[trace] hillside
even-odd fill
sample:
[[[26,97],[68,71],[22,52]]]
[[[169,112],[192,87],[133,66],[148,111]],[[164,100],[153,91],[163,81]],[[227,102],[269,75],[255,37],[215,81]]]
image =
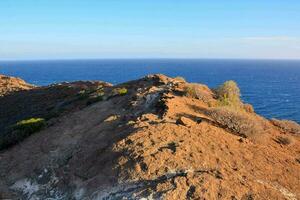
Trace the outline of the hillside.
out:
[[[26,136],[17,142],[4,145],[0,154],[0,199],[96,199],[241,199],[245,200],[256,199],[281,199],[294,200],[300,198],[300,125],[294,122],[281,120],[268,120],[256,114],[250,105],[244,104],[237,98],[230,98],[230,95],[220,95],[223,90],[211,90],[206,85],[186,83],[182,78],[172,78],[161,75],[150,75],[143,78],[114,86],[103,82],[84,82],[66,83],[16,92],[0,98],[0,132],[0,147],[1,140],[6,142],[14,136],[18,136],[29,129],[25,126],[19,127],[18,121],[31,118],[43,118],[45,125],[36,132]]]
[[[36,117],[48,119],[59,116],[59,115],[84,108],[91,99],[85,98],[86,94],[91,91],[104,87],[108,87],[112,84],[98,81],[80,81],[69,83],[68,82],[42,87],[32,87],[24,89],[23,85],[28,85],[22,80],[20,85],[15,83],[15,92],[7,93],[2,99],[0,96],[0,135],[8,131],[9,127],[21,120]],[[5,87],[9,90],[13,90],[10,87]]]
[[[19,78],[2,75],[0,73],[0,97],[8,94],[11,93],[16,92],[14,91],[26,90],[34,88],[34,86],[25,82],[25,81]]]

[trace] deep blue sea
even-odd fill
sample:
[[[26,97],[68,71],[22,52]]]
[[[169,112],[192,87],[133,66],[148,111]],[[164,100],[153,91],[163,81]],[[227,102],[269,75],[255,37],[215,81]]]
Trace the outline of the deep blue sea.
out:
[[[112,60],[107,59],[103,60],[68,60],[46,61],[0,61],[0,74],[20,77],[28,82],[37,85],[46,85],[64,81],[87,80],[103,80],[114,84],[142,77],[148,74],[161,73],[171,76],[181,76],[190,82],[197,82],[206,84],[211,87],[215,87],[227,80],[234,80],[239,84],[242,94],[243,100],[253,105],[257,113],[261,114],[268,118],[273,118],[290,119],[300,122],[300,60],[236,60],[176,59],[126,59]]]

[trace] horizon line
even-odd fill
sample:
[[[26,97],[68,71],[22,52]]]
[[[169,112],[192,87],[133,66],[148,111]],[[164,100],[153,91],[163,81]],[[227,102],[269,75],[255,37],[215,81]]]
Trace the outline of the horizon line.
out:
[[[39,58],[19,59],[0,59],[0,62],[11,61],[66,61],[79,60],[77,61],[84,60],[267,60],[289,61],[300,61],[300,58],[207,58],[187,57],[181,57],[177,58],[173,57],[137,57],[139,58],[131,57],[123,57],[125,58],[120,57],[108,58],[110,57],[104,58],[94,58],[90,57],[92,58]]]

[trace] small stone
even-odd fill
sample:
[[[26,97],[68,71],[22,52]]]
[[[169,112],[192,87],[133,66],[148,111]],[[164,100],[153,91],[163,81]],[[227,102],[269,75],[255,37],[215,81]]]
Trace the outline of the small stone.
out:
[[[186,117],[182,117],[184,116],[180,117],[176,122],[176,124],[177,124],[185,126],[190,127],[196,124],[195,123],[193,120],[192,120]]]
[[[131,120],[127,122],[127,125],[132,125],[136,123],[135,121]]]
[[[103,121],[105,122],[109,122],[117,120],[119,116],[117,115],[112,115],[110,116]]]

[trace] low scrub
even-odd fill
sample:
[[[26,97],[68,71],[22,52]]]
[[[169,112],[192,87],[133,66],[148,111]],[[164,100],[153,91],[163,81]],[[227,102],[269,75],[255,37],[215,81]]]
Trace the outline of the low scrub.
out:
[[[208,87],[204,85],[200,84],[192,83],[188,84],[184,87],[184,95],[188,97],[199,99],[207,103],[211,102],[213,99],[212,93]]]
[[[112,93],[114,97],[115,96],[119,96],[117,95],[121,96],[125,95],[129,92],[128,91],[127,89],[123,87],[124,88],[117,88],[113,89]]]
[[[255,118],[244,112],[242,112],[234,110],[224,107],[220,107],[216,108],[212,108],[206,111],[206,114],[215,122],[220,126],[229,130],[233,133],[240,136],[244,137],[248,137],[263,133],[264,131],[264,126],[262,122],[260,122],[260,119]]]
[[[282,132],[295,134],[300,136],[300,125],[297,123],[293,121],[289,120],[284,120],[272,119],[270,120],[272,124],[278,127]]]
[[[287,145],[291,144],[292,142],[292,141],[289,137],[283,136],[278,136],[275,140],[278,144]]]
[[[88,105],[101,101],[105,99],[105,94],[103,88],[101,88],[95,91],[95,92],[91,94],[86,104]]]
[[[30,118],[32,119],[24,120],[23,120],[17,123],[11,127],[11,131],[8,132],[0,137],[0,150],[1,150],[22,141],[23,140],[27,137],[36,132],[40,131],[46,124],[45,120],[42,118]]]

